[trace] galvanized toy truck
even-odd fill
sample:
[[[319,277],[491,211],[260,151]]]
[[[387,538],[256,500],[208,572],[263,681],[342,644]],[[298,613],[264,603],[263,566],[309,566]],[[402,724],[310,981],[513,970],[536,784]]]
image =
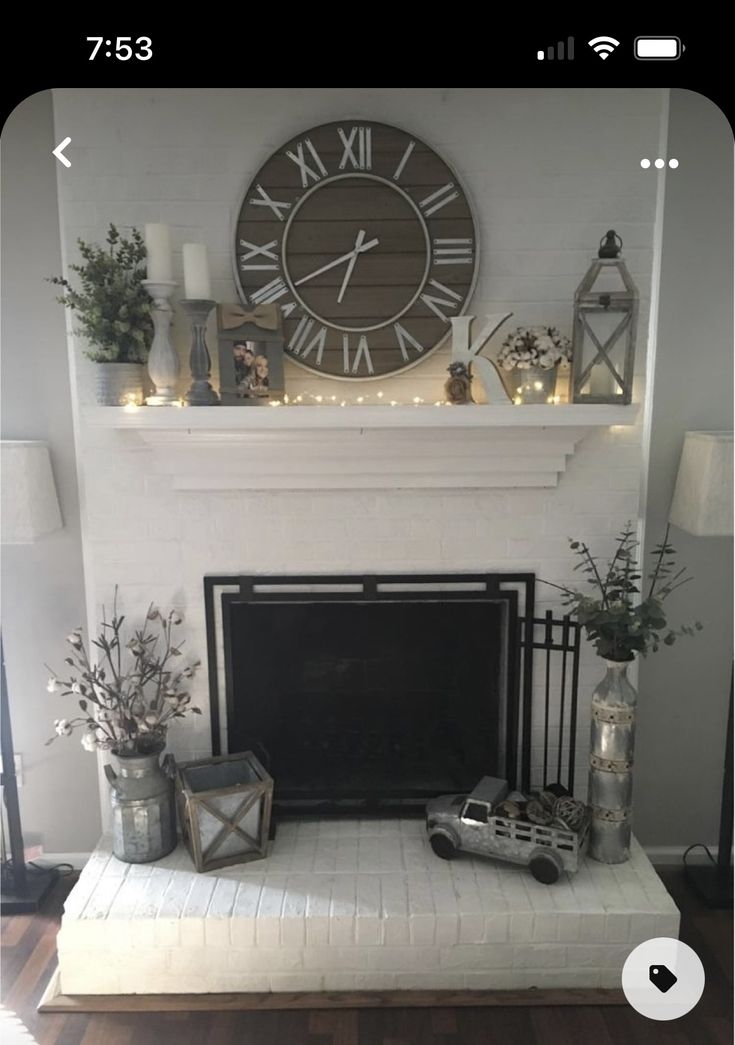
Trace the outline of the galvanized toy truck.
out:
[[[535,879],[546,884],[554,883],[563,871],[574,872],[578,869],[579,857],[587,844],[588,818],[586,814],[578,830],[566,830],[558,826],[541,826],[528,821],[494,814],[494,810],[508,795],[507,781],[484,776],[470,794],[447,795],[428,801],[426,815],[426,823],[429,841],[434,852],[443,859],[451,859],[460,851],[496,858],[529,867]]]

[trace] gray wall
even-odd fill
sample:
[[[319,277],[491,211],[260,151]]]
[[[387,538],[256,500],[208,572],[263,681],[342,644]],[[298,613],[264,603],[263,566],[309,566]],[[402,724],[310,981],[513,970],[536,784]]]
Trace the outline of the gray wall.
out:
[[[733,344],[733,136],[725,116],[709,100],[693,92],[674,90],[671,94],[669,156],[678,158],[681,166],[667,176],[664,216],[659,330],[655,373],[646,531],[647,558],[665,530],[685,430],[732,430]],[[681,563],[688,565],[695,578],[667,601],[672,624],[702,619],[706,630],[694,639],[685,639],[642,662],[639,678],[640,710],[635,789],[635,832],[646,846],[670,846],[717,841],[727,709],[732,661],[733,609],[733,554],[731,538],[697,538],[672,528],[671,537]]]
[[[59,228],[51,94],[43,91],[22,102],[3,128],[0,157],[2,181],[2,439],[39,439],[48,440],[65,528],[33,545],[2,547],[2,623],[15,751],[22,755],[24,784],[19,793],[26,846],[41,843],[47,852],[75,852],[93,849],[100,830],[96,758],[82,750],[77,734],[45,746],[45,741],[53,732],[53,719],[74,714],[72,699],[46,693],[47,662],[58,670],[64,668],[65,636],[76,625],[85,622],[84,583],[64,312],[54,299],[56,290],[42,280],[61,271]]]

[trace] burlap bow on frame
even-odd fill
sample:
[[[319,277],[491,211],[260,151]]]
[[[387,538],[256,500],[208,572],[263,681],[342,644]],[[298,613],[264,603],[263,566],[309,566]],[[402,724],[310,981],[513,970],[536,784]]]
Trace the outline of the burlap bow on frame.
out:
[[[279,311],[276,303],[258,305],[251,311],[246,311],[240,304],[221,304],[218,308],[220,329],[227,330],[239,327],[246,323],[251,323],[262,329],[274,331],[279,328]]]

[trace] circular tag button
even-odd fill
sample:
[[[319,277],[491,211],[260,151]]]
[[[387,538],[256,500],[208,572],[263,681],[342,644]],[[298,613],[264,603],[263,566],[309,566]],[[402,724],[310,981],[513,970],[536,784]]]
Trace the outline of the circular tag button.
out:
[[[627,958],[622,971],[622,988],[629,1003],[639,1014],[655,1020],[664,1021],[676,1019],[691,1011],[697,1004],[704,990],[705,980],[704,968],[697,954],[687,945],[673,938],[656,938],[644,942],[635,948]]]

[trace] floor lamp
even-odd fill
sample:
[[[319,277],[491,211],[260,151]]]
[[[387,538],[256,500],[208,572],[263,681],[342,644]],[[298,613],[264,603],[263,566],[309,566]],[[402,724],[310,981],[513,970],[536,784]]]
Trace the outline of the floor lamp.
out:
[[[698,537],[731,537],[733,533],[733,432],[686,432],[670,515],[671,524]],[[733,837],[733,684],[731,671],[728,720],[725,748],[717,860],[704,865],[686,865],[687,879],[709,907],[731,908],[733,904],[733,869],[731,856]]]
[[[2,486],[0,536],[3,545],[31,545],[63,526],[47,444],[35,441],[4,441],[0,442],[0,456],[2,471]],[[30,913],[36,910],[56,880],[56,873],[26,866],[20,813],[3,644],[0,636],[0,742],[3,768],[2,775],[3,798],[7,813],[10,859],[3,862],[0,884],[2,914]]]

